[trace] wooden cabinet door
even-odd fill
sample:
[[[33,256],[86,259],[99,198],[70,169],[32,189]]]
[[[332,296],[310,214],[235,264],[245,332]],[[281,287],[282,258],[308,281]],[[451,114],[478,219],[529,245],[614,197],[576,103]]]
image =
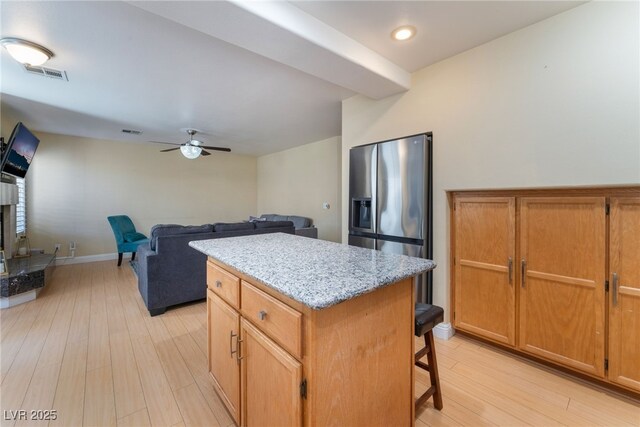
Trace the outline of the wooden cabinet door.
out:
[[[242,406],[243,410],[242,425],[247,427],[260,426],[274,426],[285,427],[302,425],[302,404],[300,392],[300,386],[302,379],[302,365],[295,359],[245,319],[241,319],[242,339],[241,347],[242,359]]]
[[[612,381],[636,390],[640,390],[640,197],[634,198],[615,198],[611,200],[610,232],[610,260],[609,337],[609,368],[608,377]]]
[[[236,354],[239,329],[239,314],[210,289],[207,293],[208,315],[208,350],[209,370],[213,378],[218,393],[234,418],[235,422],[239,425],[240,417],[240,365]]]
[[[520,202],[520,248],[521,254],[519,348],[528,352],[596,376],[604,377],[606,240],[606,224],[605,201],[604,197],[552,197],[548,198],[523,198]]]
[[[454,327],[512,346],[515,346],[515,282],[513,269],[515,260],[515,197],[457,197],[455,201],[455,297]]]

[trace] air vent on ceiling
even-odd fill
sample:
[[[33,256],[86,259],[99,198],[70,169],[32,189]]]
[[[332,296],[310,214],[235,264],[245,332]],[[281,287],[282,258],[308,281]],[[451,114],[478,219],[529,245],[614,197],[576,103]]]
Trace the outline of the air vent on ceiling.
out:
[[[28,65],[24,65],[26,71],[33,74],[39,75],[45,77],[67,81],[68,79],[66,71],[57,70],[44,67],[34,66]]]
[[[127,134],[138,135],[142,134],[142,131],[137,130],[123,129],[122,128],[122,132]]]

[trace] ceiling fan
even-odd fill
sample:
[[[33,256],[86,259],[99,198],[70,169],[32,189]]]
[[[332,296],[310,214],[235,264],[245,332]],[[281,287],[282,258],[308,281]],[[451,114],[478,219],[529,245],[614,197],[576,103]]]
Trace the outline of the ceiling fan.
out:
[[[172,145],[178,145],[178,147],[161,150],[161,152],[168,152],[180,149],[181,153],[188,159],[195,159],[201,155],[206,156],[212,154],[204,149],[217,151],[230,152],[231,148],[209,146],[203,145],[203,142],[192,138],[199,132],[194,129],[186,129],[186,131],[189,136],[189,140],[182,144],[153,141],[150,142]]]

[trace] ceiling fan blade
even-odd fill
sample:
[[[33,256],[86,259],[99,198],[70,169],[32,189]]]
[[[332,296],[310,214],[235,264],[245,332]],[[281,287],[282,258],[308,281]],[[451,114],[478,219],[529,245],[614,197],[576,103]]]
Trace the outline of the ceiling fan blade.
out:
[[[199,147],[211,150],[227,152],[229,152],[232,150],[229,148],[221,147],[217,147],[201,145]]]
[[[179,147],[175,147],[177,148],[172,148],[161,150],[159,151],[162,152],[168,152],[178,150],[181,148]]]
[[[157,141],[147,141],[151,143],[156,143],[170,145],[182,145],[182,143],[173,143]]]
[[[202,150],[201,153],[202,156],[207,156],[211,155],[211,153],[205,150]]]

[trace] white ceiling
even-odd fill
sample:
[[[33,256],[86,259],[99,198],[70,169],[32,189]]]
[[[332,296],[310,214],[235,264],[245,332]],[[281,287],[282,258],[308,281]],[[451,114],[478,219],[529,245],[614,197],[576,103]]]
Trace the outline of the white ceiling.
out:
[[[439,61],[572,8],[585,2],[565,1],[479,1],[295,1],[293,4],[390,60],[409,72],[413,72]],[[392,31],[401,25],[414,25],[418,30],[416,35],[409,43],[400,43],[389,37]]]
[[[139,142],[152,140],[181,142],[187,137],[180,129],[194,127],[206,133],[199,138],[210,144],[227,146],[237,153],[260,155],[340,135],[341,101],[357,93],[378,99],[410,88],[410,72],[583,3],[566,1],[460,2],[332,2],[254,2],[236,0],[203,2],[168,1],[164,2],[22,2],[4,1],[0,2],[2,37],[18,37],[37,42],[53,50],[56,56],[44,66],[68,72],[69,82],[30,75],[3,50],[0,54],[0,87],[3,115],[25,122],[32,130],[106,139]],[[419,28],[417,37],[403,44],[391,40],[389,34],[396,26],[409,23]],[[134,136],[121,133],[121,128],[143,130],[143,135]]]

